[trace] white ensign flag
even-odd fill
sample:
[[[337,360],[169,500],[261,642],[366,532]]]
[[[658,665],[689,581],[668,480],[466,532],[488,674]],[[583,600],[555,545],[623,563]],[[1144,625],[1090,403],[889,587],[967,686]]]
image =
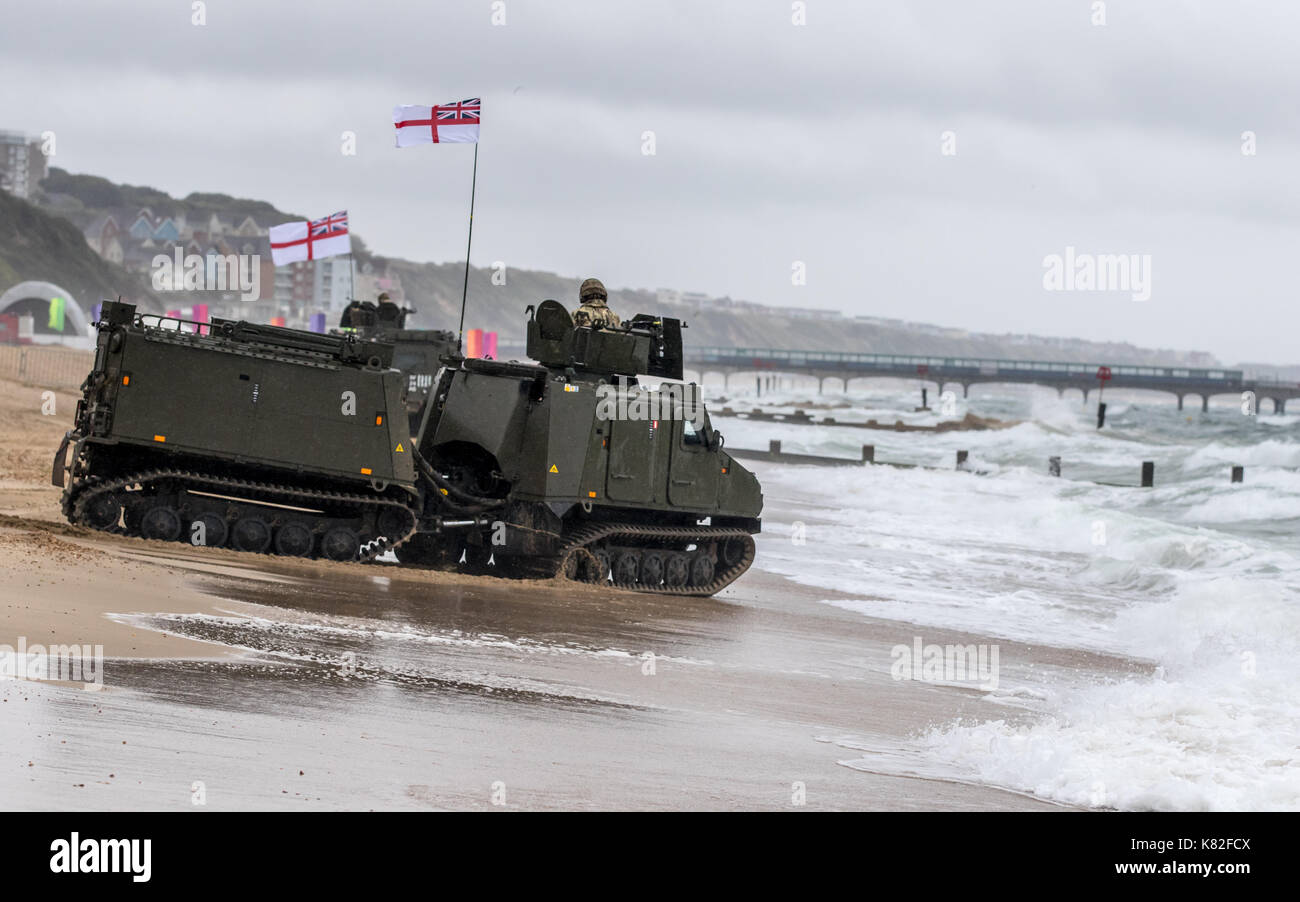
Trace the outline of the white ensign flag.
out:
[[[481,111],[481,99],[475,98],[467,100],[434,106],[408,105],[397,105],[393,111],[397,147],[434,143],[478,143]]]
[[[295,262],[313,260],[325,257],[351,253],[350,238],[346,210],[314,221],[298,221],[270,227],[269,237],[274,265],[279,266]]]

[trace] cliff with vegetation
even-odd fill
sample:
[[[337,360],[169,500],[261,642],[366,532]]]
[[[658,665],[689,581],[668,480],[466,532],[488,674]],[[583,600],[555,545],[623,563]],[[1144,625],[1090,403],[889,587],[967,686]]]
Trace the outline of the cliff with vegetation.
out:
[[[1022,335],[1000,335],[868,317],[808,318],[753,304],[741,309],[715,299],[699,299],[694,303],[671,303],[659,299],[654,291],[618,286],[616,274],[598,273],[611,289],[610,305],[623,317],[642,312],[676,316],[689,324],[685,336],[688,346],[819,349],[858,352],[1173,365],[1214,365],[1210,356],[1169,349],[1145,349],[1130,344]],[[81,231],[109,211],[150,209],[156,213],[204,223],[214,214],[226,223],[238,223],[251,216],[261,227],[304,217],[262,201],[214,193],[193,193],[178,199],[154,188],[117,184],[103,178],[52,169],[34,199],[41,209],[4,195],[0,213],[0,286],[30,277],[59,283],[80,298],[121,295],[158,301],[143,274],[128,272],[99,258],[86,243]],[[466,326],[498,331],[505,342],[523,340],[524,307],[550,297],[576,306],[576,291],[581,279],[594,273],[559,275],[546,271],[507,269],[502,284],[495,284],[490,269],[471,269]],[[455,329],[459,316],[464,267],[462,262],[426,263],[387,257],[372,251],[353,233],[354,258],[359,267],[369,263],[400,278],[408,305],[419,310],[415,325]],[[169,293],[168,306],[176,306],[183,298]]]
[[[78,227],[64,217],[52,215],[16,197],[0,191],[0,293],[19,282],[31,280],[52,282],[64,288],[87,307],[101,299],[122,296],[124,300],[142,301],[161,310],[161,300],[141,275],[129,273],[121,267],[103,259],[92,250]]]

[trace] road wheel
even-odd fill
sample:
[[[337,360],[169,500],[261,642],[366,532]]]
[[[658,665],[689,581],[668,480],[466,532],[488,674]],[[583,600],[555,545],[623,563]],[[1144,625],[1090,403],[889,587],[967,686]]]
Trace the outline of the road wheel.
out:
[[[122,521],[123,525],[129,534],[134,535],[139,535],[140,531],[140,522],[144,512],[145,508],[138,504],[123,504]]]
[[[664,579],[665,564],[663,556],[657,553],[645,553],[642,558],[640,580],[642,585],[649,587],[658,587]]]
[[[85,523],[95,529],[104,530],[113,528],[118,524],[122,509],[120,503],[112,495],[102,494],[91,499],[86,506],[83,518]]]
[[[623,586],[633,586],[639,581],[641,568],[641,556],[639,552],[633,551],[623,551],[618,553],[614,560],[613,569],[614,583]]]
[[[715,566],[713,559],[706,554],[701,553],[696,555],[690,563],[690,584],[697,587],[705,586],[714,580]]]
[[[182,524],[179,515],[174,508],[166,505],[159,505],[148,510],[141,520],[141,533],[145,538],[166,541],[175,541],[181,536]]]
[[[606,549],[601,548],[590,551],[597,562],[600,576],[596,582],[605,582],[609,579],[611,570],[611,557],[609,553]]]
[[[345,527],[335,527],[325,533],[321,541],[321,553],[327,558],[334,561],[350,561],[356,558],[360,549],[360,540],[357,532]]]
[[[238,520],[231,531],[231,544],[238,550],[247,552],[260,553],[265,552],[270,545],[272,534],[270,527],[264,520],[255,516],[246,516]]]
[[[290,522],[281,526],[276,532],[274,544],[277,553],[284,556],[303,557],[310,555],[314,542],[314,537],[310,529],[302,523]]]
[[[189,540],[194,546],[219,547],[225,544],[229,531],[228,527],[224,518],[212,512],[206,512],[201,514],[191,522],[189,532]],[[201,525],[202,529],[196,530],[196,525]]]
[[[719,559],[727,569],[733,567],[740,563],[744,556],[746,548],[744,540],[738,537],[732,537],[721,542],[719,546]]]
[[[665,571],[664,578],[665,584],[671,587],[680,587],[686,585],[689,578],[690,568],[690,562],[687,555],[680,553],[673,553],[668,556],[665,562]]]
[[[385,506],[380,512],[377,518],[376,524],[380,534],[391,541],[396,539],[405,533],[410,522],[409,517],[401,511],[390,506]]]

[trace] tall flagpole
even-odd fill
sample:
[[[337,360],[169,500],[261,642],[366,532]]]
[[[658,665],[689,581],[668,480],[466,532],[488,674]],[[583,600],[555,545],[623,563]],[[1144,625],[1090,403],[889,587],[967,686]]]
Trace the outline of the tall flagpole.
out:
[[[463,349],[464,320],[467,294],[467,290],[470,262],[470,249],[472,245],[472,237],[473,215],[476,186],[477,152],[478,143],[476,140],[475,144],[472,182],[470,214],[462,298],[462,304],[458,336],[458,353]]]

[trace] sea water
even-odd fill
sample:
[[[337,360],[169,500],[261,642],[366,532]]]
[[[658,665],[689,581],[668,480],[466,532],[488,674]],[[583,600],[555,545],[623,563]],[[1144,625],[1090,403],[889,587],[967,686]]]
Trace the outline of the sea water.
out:
[[[875,444],[877,460],[919,464],[938,469],[832,468],[760,464],[769,503],[756,566],[829,591],[825,603],[870,617],[1024,643],[1122,656],[1132,666],[1115,671],[1088,671],[1022,688],[1030,713],[936,724],[887,757],[851,740],[844,747],[868,750],[846,765],[991,784],[1070,804],[1119,809],[1300,809],[1300,416],[1244,414],[1234,398],[1202,412],[1196,398],[1181,412],[1170,395],[1107,391],[1107,425],[1096,429],[1096,392],[1084,407],[1079,394],[1029,387],[976,387],[945,414],[915,411],[920,390],[906,383],[881,383],[849,395],[797,391],[727,399],[734,408],[787,412],[801,408],[816,417],[932,425],[971,413],[1017,423],[1008,429],[935,433],[882,431],[714,418],[729,447],[765,449],[776,438],[787,452],[859,458],[862,444]],[[1138,488],[1142,460],[1155,462],[1155,488]],[[969,451],[968,473],[954,469],[956,450]],[[1062,478],[1047,475],[1051,455],[1062,459]],[[1230,483],[1231,466],[1245,466],[1244,483]]]

